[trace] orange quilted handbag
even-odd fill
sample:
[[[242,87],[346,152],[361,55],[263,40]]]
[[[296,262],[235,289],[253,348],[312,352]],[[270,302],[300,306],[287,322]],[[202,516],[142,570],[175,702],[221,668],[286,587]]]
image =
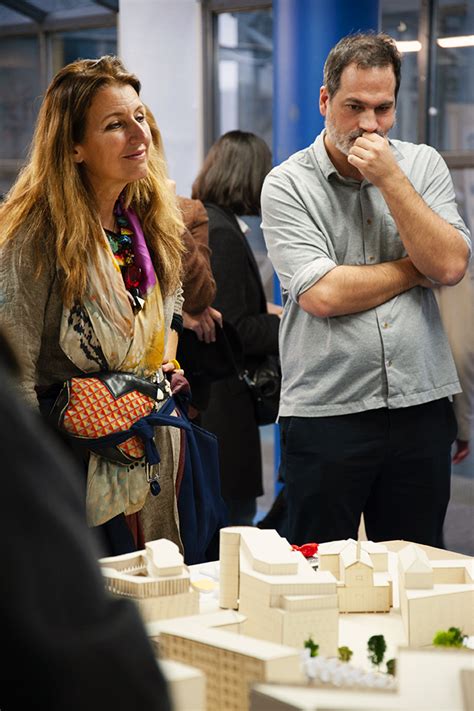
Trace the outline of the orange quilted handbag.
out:
[[[118,442],[121,433],[125,433],[134,428],[138,432],[137,423],[145,422],[147,417],[161,409],[162,405],[169,399],[171,393],[168,381],[164,379],[159,383],[150,381],[130,373],[114,372],[103,372],[70,378],[65,382],[52,408],[50,417],[59,429],[89,449],[106,458],[121,464],[130,464],[143,458],[145,454],[145,439],[132,431],[127,439]]]

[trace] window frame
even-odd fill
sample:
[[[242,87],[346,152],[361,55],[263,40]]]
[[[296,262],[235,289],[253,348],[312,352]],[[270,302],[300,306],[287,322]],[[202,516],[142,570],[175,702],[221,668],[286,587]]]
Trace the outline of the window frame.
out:
[[[418,39],[422,46],[417,58],[418,78],[418,92],[420,99],[420,106],[418,120],[418,133],[417,142],[430,144],[431,139],[430,130],[430,119],[429,112],[430,98],[434,96],[435,86],[435,74],[434,67],[435,55],[434,51],[435,45],[435,31],[438,19],[438,0],[420,0],[420,15]],[[474,151],[465,150],[461,151],[445,151],[439,150],[447,164],[449,169],[465,169],[474,168]]]
[[[20,38],[36,36],[38,41],[39,75],[40,79],[39,94],[44,94],[53,76],[52,65],[52,49],[53,35],[59,32],[79,31],[86,29],[99,29],[113,27],[117,28],[117,13],[113,11],[71,18],[61,18],[48,19],[47,14],[42,22],[33,21],[23,24],[8,25],[0,26],[0,38]],[[24,158],[11,158],[7,159],[0,159],[0,175],[17,174],[24,164]],[[13,2],[9,7],[13,10]]]
[[[271,9],[273,5],[272,0],[202,0],[203,74],[204,114],[203,118],[204,136],[204,149],[206,153],[217,137],[218,115],[217,92],[218,88],[217,63],[218,41],[217,34],[217,19],[219,14],[231,12],[248,12],[254,10]],[[434,38],[437,21],[438,4],[437,0],[420,0],[418,39],[422,48],[417,54],[418,86],[418,95],[420,100],[418,116],[417,143],[430,143],[429,104],[434,88]],[[440,151],[450,169],[474,168],[474,151]]]
[[[218,88],[218,38],[217,34],[218,16],[223,13],[236,12],[245,12],[272,9],[273,4],[272,0],[202,0],[201,5],[203,73],[203,138],[204,154],[206,154],[218,136],[219,115]]]

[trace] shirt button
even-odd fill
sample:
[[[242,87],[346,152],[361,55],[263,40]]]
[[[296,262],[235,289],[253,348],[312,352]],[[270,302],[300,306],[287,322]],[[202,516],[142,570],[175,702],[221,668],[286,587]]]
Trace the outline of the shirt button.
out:
[[[368,259],[370,261],[374,261],[374,256],[369,256]]]
[[[386,322],[383,323],[383,328],[385,329],[389,328],[389,324]]]
[[[392,366],[392,361],[390,358],[387,362],[387,366],[390,367]]]
[[[371,225],[372,223],[372,219],[370,218],[367,219],[367,224]]]

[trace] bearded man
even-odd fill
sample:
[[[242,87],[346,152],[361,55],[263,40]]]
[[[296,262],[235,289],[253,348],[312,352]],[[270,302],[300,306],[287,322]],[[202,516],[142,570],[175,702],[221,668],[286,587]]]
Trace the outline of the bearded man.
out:
[[[442,326],[432,287],[455,284],[463,278],[470,255],[469,233],[457,210],[451,178],[443,159],[433,148],[386,138],[394,123],[402,60],[393,39],[383,34],[368,33],[346,36],[330,51],[324,67],[324,84],[320,90],[320,111],[325,118],[326,128],[311,146],[295,154],[268,175],[262,193],[262,225],[268,250],[282,287],[284,310],[280,330],[280,347],[283,375],[280,409],[282,472],[287,487],[289,539],[292,543],[356,538],[362,512],[370,540],[404,539],[439,546],[450,492],[450,452],[457,430],[450,400],[460,389],[450,349]]]

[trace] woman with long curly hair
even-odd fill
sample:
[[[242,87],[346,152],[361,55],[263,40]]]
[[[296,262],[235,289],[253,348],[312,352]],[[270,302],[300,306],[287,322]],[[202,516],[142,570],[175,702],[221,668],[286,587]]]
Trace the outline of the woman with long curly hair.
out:
[[[140,81],[115,57],[106,56],[96,60],[77,60],[60,70],[50,84],[40,110],[28,162],[0,208],[2,226],[0,260],[0,319],[16,346],[23,369],[21,388],[27,402],[47,415],[64,381],[78,375],[108,371],[131,373],[154,382],[164,382],[164,374],[180,366],[174,360],[178,334],[182,326],[180,280],[184,225],[168,180],[164,157],[152,142],[144,105],[139,97]],[[157,471],[142,460],[128,466],[73,447],[87,472],[86,497],[88,525],[100,527],[106,552],[113,555],[131,550],[142,542],[135,514],[142,509]],[[161,455],[160,492],[164,536],[179,540],[173,481],[174,461],[179,450],[173,428],[158,427],[155,436]]]

